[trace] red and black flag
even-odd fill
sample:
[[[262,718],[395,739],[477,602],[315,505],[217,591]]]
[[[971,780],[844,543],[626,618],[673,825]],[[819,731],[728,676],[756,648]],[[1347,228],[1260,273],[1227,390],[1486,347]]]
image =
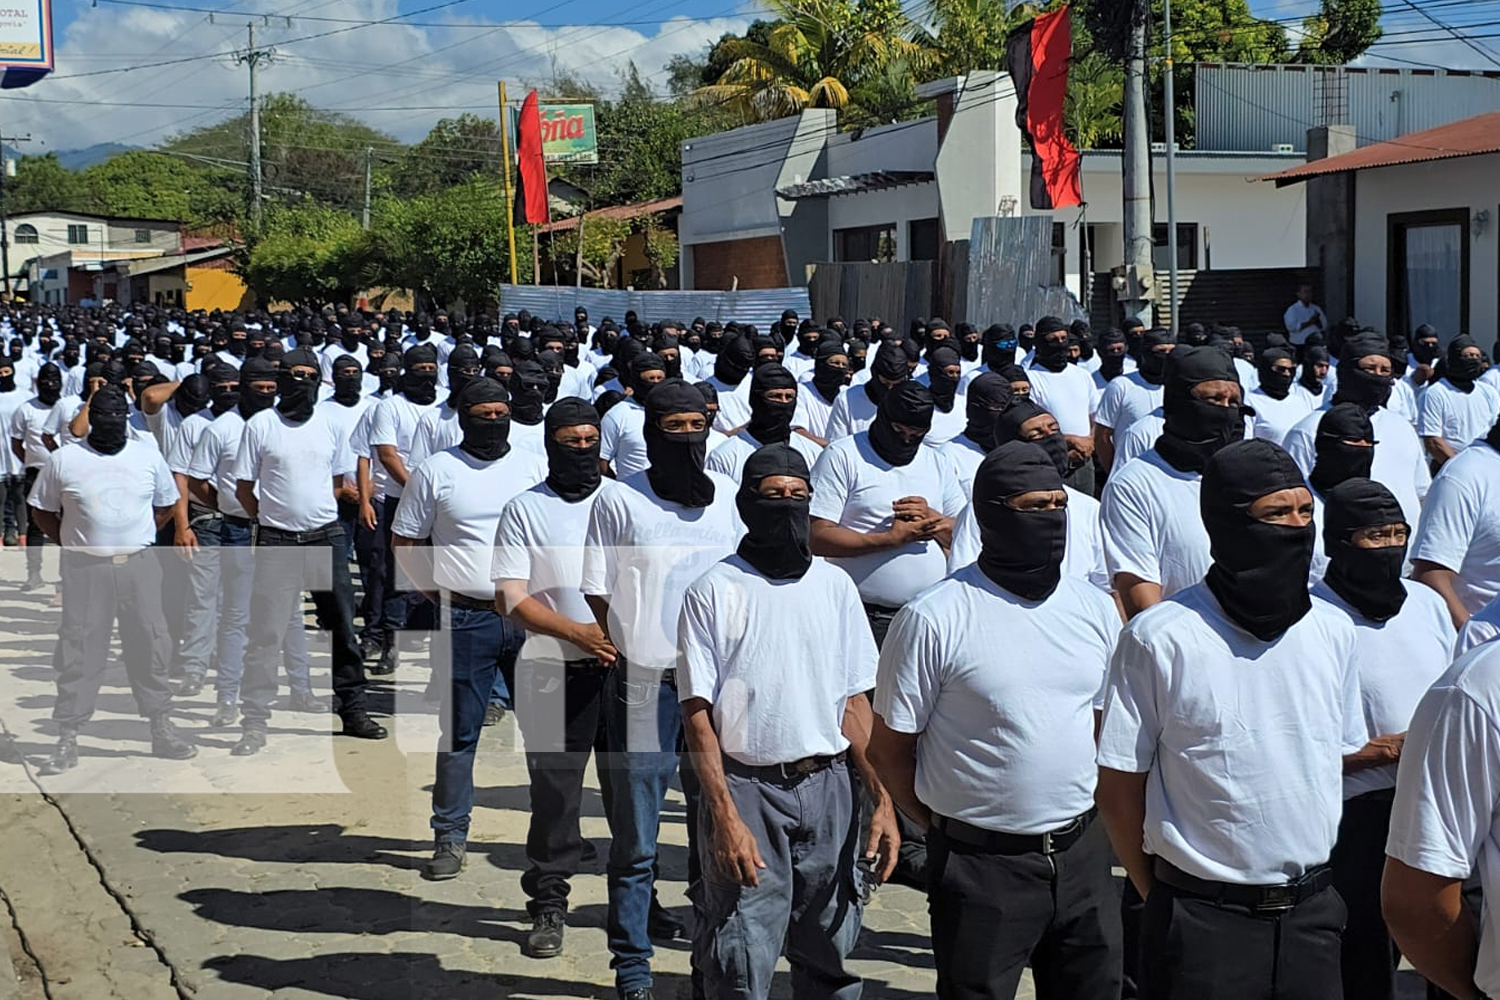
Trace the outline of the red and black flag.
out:
[[[1016,123],[1030,141],[1033,153],[1030,201],[1034,209],[1052,209],[1082,205],[1080,155],[1064,133],[1064,111],[1071,54],[1071,29],[1067,7],[1039,16],[1015,30],[1007,40],[1008,67],[1017,93]]]
[[[518,180],[513,211],[515,224],[541,224],[549,222],[549,209],[546,170],[544,160],[538,96],[534,89],[524,100],[517,121],[517,146]]]

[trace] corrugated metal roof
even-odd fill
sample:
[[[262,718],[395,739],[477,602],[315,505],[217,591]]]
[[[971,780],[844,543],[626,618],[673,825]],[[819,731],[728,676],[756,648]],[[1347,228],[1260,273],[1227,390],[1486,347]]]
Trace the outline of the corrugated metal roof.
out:
[[[1500,112],[1492,112],[1448,125],[1406,135],[1396,140],[1379,143],[1326,159],[1316,161],[1262,178],[1283,186],[1316,177],[1380,167],[1457,158],[1500,152]]]
[[[613,206],[587,212],[580,216],[563,219],[538,227],[538,232],[549,233],[569,231],[577,227],[579,218],[592,219],[629,219],[644,214],[656,214],[680,211],[684,203],[681,195],[666,199],[634,203],[621,206]]]
[[[787,200],[824,198],[930,182],[936,178],[932,171],[875,171],[867,173],[813,180],[798,184],[777,188],[776,195]]]

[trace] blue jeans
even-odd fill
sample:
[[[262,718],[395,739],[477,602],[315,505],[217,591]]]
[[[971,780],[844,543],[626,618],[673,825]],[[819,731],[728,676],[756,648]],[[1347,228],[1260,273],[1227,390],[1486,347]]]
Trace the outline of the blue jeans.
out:
[[[189,582],[188,600],[183,612],[183,627],[182,640],[177,650],[178,662],[185,676],[201,680],[207,673],[216,638],[218,615],[220,572],[219,548],[222,522],[218,516],[205,515],[190,522],[199,546],[188,568]]]
[[[253,587],[255,554],[251,547],[251,528],[225,521],[221,524],[219,542],[220,599],[218,621],[216,690],[218,703],[238,704],[247,642],[251,591]],[[298,694],[311,695],[308,649],[301,604],[300,599],[294,603],[283,645],[283,662],[291,689]]]
[[[467,842],[474,797],[473,769],[485,713],[493,690],[505,682],[497,679],[513,673],[516,658],[526,634],[497,612],[448,606],[448,630],[451,646],[451,680],[445,692],[440,717],[444,750],[437,752],[431,825],[438,843]]]
[[[652,896],[660,817],[670,783],[678,768],[681,715],[675,688],[662,682],[660,673],[620,662],[611,671],[602,696],[611,768],[611,799],[608,817],[612,840],[607,865],[608,899],[607,935],[618,991],[653,986],[650,961],[654,953],[647,931]]]

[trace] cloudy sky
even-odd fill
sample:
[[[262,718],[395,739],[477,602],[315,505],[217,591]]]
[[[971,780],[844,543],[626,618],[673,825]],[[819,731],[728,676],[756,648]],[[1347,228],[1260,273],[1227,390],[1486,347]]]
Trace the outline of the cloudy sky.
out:
[[[317,105],[349,112],[406,141],[418,140],[438,118],[467,111],[494,113],[495,82],[546,79],[554,65],[609,87],[630,59],[662,90],[664,63],[676,53],[697,53],[726,30],[743,30],[756,11],[756,0],[412,0],[96,0],[54,0],[58,54],[55,74],[25,91],[7,91],[0,98],[0,132],[33,135],[26,152],[62,151],[110,141],[147,147],[175,133],[236,114],[246,105],[247,75],[234,56],[246,46],[246,23],[256,21],[259,46],[276,48],[276,58],[262,73],[262,91],[295,91]],[[1423,8],[1449,25],[1466,27],[1479,51],[1456,41],[1401,0],[1386,0],[1388,38],[1368,61],[1481,69],[1500,69],[1500,0],[1417,0]],[[1317,8],[1317,0],[1252,0],[1257,15],[1290,24]]]

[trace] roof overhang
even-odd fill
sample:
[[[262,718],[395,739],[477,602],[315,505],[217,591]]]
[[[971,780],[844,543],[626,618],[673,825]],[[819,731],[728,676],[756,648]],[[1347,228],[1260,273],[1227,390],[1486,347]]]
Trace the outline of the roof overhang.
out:
[[[936,173],[929,171],[876,171],[868,173],[813,180],[776,189],[777,197],[791,201],[834,197],[933,182]]]

